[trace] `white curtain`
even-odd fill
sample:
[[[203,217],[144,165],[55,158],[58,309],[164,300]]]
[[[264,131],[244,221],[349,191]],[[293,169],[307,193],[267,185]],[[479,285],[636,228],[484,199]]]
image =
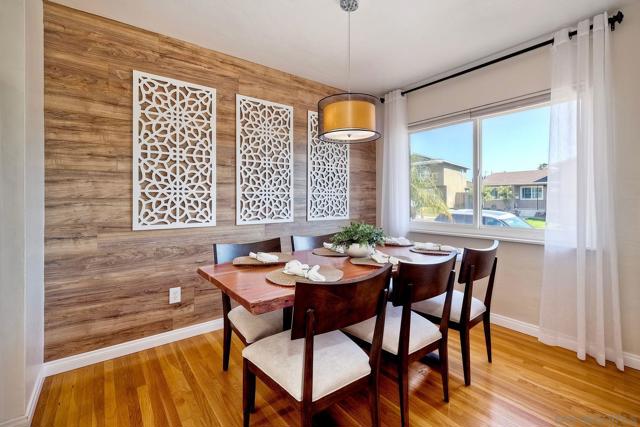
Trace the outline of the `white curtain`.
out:
[[[593,31],[589,30],[590,20],[579,22],[577,35],[570,39],[567,28],[555,34],[552,55],[551,120],[546,234],[543,284],[541,294],[540,321],[540,341],[574,350],[582,361],[590,354],[603,366],[606,359],[613,361],[621,371],[624,367],[622,345],[614,209],[614,146],[609,37],[610,33],[606,13],[593,18]]]
[[[384,110],[384,125],[382,186],[381,223],[383,228],[388,235],[398,237],[405,237],[409,230],[410,203],[409,176],[409,151],[407,105],[406,97],[402,95],[400,90],[396,90],[385,95]]]

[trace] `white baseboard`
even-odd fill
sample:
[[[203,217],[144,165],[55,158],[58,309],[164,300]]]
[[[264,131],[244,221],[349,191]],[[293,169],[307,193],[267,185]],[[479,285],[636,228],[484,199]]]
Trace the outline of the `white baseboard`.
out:
[[[521,321],[494,313],[491,313],[491,323],[528,335],[538,338],[540,335],[539,326]],[[624,365],[634,369],[640,370],[640,356],[632,353],[624,352],[623,357]],[[577,346],[574,338],[565,336],[561,339],[556,339],[557,346],[574,351],[576,350]]]
[[[42,374],[37,388],[38,394],[44,377],[57,374],[126,355],[161,345],[188,338],[205,333],[221,329],[223,325],[222,318],[211,321],[190,326],[104,348],[48,362],[43,365]],[[491,312],[491,323],[528,335],[538,337],[539,329],[537,325],[532,324]],[[640,355],[624,353],[624,364],[629,367],[640,370]],[[30,406],[32,412],[38,397],[33,397]],[[0,427],[13,427],[13,424],[0,424]],[[562,345],[562,347],[569,348],[569,346]]]
[[[28,424],[30,425],[35,411],[45,378],[44,372],[44,368],[45,367],[41,366],[29,400],[27,403],[26,412],[26,419],[28,420]]]
[[[539,327],[535,325],[494,313],[490,313],[490,319],[491,323],[531,336],[538,337]]]
[[[29,401],[27,403],[25,415],[2,422],[0,422],[0,427],[25,427],[30,426],[33,415],[35,411],[45,377],[43,374],[43,369],[41,368],[36,379]]]
[[[44,377],[49,376],[79,368],[111,359],[123,356],[158,346],[181,340],[209,332],[221,329],[223,326],[222,318],[170,331],[147,337],[88,352],[75,355],[47,362],[43,365]]]
[[[2,422],[0,422],[0,427],[26,427],[30,425],[29,419],[25,416],[20,416],[22,417],[13,418],[13,419]]]

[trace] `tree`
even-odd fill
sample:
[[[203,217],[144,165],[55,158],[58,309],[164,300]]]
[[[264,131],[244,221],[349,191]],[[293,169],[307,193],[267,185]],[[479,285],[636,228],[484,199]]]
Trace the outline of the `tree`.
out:
[[[503,186],[493,187],[484,187],[483,192],[483,198],[484,202],[492,201],[497,199],[503,201],[506,211],[511,209],[514,197],[513,188],[512,186],[504,185]]]
[[[538,166],[538,170],[542,170],[547,168],[548,167],[548,163],[542,163]]]
[[[429,173],[428,169],[424,169],[412,164],[411,167],[410,185],[411,199],[411,216],[415,217],[418,212],[426,207],[433,215],[445,214],[450,219],[451,215],[441,193],[437,187],[434,177]]]
[[[506,210],[511,210],[512,204],[514,198],[513,187],[511,186],[499,186],[497,192],[498,198],[503,201]]]

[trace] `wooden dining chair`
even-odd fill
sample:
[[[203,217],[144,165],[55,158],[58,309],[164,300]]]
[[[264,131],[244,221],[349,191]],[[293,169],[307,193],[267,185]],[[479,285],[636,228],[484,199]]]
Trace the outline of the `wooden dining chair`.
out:
[[[227,372],[229,362],[232,330],[238,336],[245,346],[265,337],[283,331],[283,311],[281,310],[253,316],[247,309],[239,305],[232,309],[230,297],[222,291],[223,323],[223,370]],[[280,237],[268,240],[243,244],[229,243],[218,243],[213,245],[214,264],[220,264],[230,262],[236,257],[249,255],[250,252],[281,252],[281,246]]]
[[[306,427],[311,426],[312,415],[366,387],[369,391],[372,426],[379,426],[379,396],[378,379],[387,291],[391,275],[391,265],[363,277],[331,284],[313,283],[296,283],[292,329],[266,338],[246,347],[243,351],[243,408],[244,426],[249,426],[250,414],[255,408],[256,377],[273,389],[283,392],[300,412],[301,426]],[[339,330],[340,329],[373,317],[375,323],[373,344],[368,354]]]
[[[465,284],[464,292],[453,290],[451,305],[449,327],[460,332],[461,347],[465,385],[470,385],[470,349],[469,332],[472,327],[483,321],[488,363],[492,363],[491,346],[490,315],[490,308],[497,264],[497,259],[496,255],[499,242],[495,239],[491,247],[484,249],[465,248],[458,277],[458,283]],[[442,311],[445,304],[445,294],[413,304],[412,309],[430,320],[437,321],[447,314]],[[474,281],[489,277],[487,288],[483,302],[473,297],[473,289]]]
[[[317,248],[323,247],[323,242],[330,242],[334,234],[326,234],[328,235],[314,236],[291,236],[291,246],[293,251],[311,250]]]
[[[440,351],[439,356],[444,401],[448,402],[448,355],[447,348],[448,316],[443,317],[438,326],[410,310],[412,303],[436,296],[444,293],[445,297],[444,313],[449,313],[455,278],[455,266],[456,254],[451,254],[438,263],[430,264],[414,264],[399,262],[397,274],[394,278],[393,293],[386,309],[384,334],[382,346],[384,353],[395,361],[397,366],[401,420],[403,426],[409,425],[408,384],[408,368],[409,364],[436,350]],[[374,321],[370,319],[348,327],[342,330],[352,336],[358,341],[371,344],[374,338]]]

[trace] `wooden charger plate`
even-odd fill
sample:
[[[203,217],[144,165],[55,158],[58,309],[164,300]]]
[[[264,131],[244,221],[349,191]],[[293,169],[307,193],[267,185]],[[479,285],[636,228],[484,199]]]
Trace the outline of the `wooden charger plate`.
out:
[[[336,282],[343,278],[343,271],[327,265],[321,265],[318,272],[326,278],[325,282],[315,282],[299,276],[285,274],[282,269],[272,271],[266,274],[266,279],[273,284],[284,286],[294,286],[296,282],[315,283],[321,283],[319,284]]]
[[[374,261],[373,259],[369,258],[350,258],[350,262],[355,265],[365,265],[370,266],[381,267],[385,265],[386,264],[381,264]],[[413,261],[409,258],[404,256],[393,256],[396,258],[404,262],[409,262]]]
[[[419,249],[414,247],[409,249],[412,253],[413,252],[426,255],[437,256],[447,256],[452,252],[444,251],[431,250],[423,249]]]
[[[268,252],[273,255],[277,255],[279,259],[275,262],[262,262],[248,256],[243,256],[235,258],[232,263],[234,265],[247,265],[252,266],[285,264],[290,261],[294,259],[293,255],[288,253],[276,252]]]
[[[312,250],[313,255],[332,257],[345,257],[349,256],[345,253],[341,253],[322,247],[320,248],[316,248]]]

